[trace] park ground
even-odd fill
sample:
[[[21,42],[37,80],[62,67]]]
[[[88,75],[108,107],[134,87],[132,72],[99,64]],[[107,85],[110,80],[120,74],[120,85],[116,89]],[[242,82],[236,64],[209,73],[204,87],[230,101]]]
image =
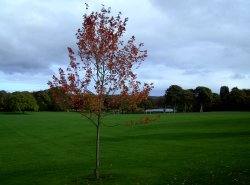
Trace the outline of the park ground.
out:
[[[101,169],[101,180],[95,181],[92,177],[95,161],[95,127],[76,112],[29,112],[24,114],[16,113],[0,113],[0,185],[69,185],[88,184],[149,185],[173,185],[178,184],[217,185],[250,185],[250,112],[226,112],[192,113],[161,114],[160,119],[146,124],[131,125],[127,124],[132,120],[141,120],[146,115],[113,115],[105,117],[105,124],[101,129],[101,149],[100,153]]]

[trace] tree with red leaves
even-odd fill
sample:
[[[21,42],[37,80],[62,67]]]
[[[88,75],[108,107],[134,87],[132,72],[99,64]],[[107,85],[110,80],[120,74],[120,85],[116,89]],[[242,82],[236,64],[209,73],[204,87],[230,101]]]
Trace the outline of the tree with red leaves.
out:
[[[121,40],[124,35],[128,18],[122,19],[120,13],[115,17],[111,15],[111,8],[106,8],[103,5],[100,12],[91,12],[90,14],[84,13],[82,27],[76,32],[79,61],[76,60],[74,49],[68,48],[70,63],[65,73],[63,69],[59,68],[59,77],[53,76],[53,80],[48,82],[56,98],[57,92],[52,89],[58,89],[71,98],[72,106],[76,109],[96,127],[96,164],[94,174],[97,180],[99,177],[99,151],[100,127],[103,123],[103,117],[110,107],[118,106],[125,102],[127,106],[135,108],[139,103],[147,98],[149,93],[153,88],[152,84],[145,83],[141,86],[141,82],[137,81],[137,76],[133,71],[139,67],[141,63],[147,56],[147,51],[142,49],[144,44],[135,45],[135,37],[133,36],[126,42]],[[110,101],[106,101],[106,97],[112,97]],[[86,3],[86,10],[89,8]]]

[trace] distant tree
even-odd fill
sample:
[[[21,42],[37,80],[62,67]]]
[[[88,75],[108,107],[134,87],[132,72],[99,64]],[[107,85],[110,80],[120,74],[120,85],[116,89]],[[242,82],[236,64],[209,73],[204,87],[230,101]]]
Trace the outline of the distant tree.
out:
[[[8,93],[6,91],[2,90],[0,92],[0,111],[3,111],[6,107],[6,102]]]
[[[51,99],[49,95],[47,90],[43,91],[39,91],[33,92],[33,96],[34,96],[39,107],[39,110],[42,111],[48,111],[50,109],[51,105]]]
[[[250,89],[242,89],[242,91],[244,91],[246,95],[246,96],[250,96]]]
[[[148,94],[153,87],[152,84],[146,84],[145,82],[142,88],[136,75],[133,71],[140,66],[141,62],[147,57],[147,51],[142,49],[144,44],[135,45],[135,37],[133,36],[126,42],[122,41],[128,19],[122,20],[120,12],[116,17],[111,16],[110,8],[106,9],[104,5],[100,12],[93,12],[89,14],[84,14],[82,28],[78,30],[76,35],[78,40],[78,54],[81,60],[78,62],[75,57],[74,51],[70,48],[68,48],[70,60],[70,63],[66,73],[60,67],[59,72],[59,77],[53,76],[53,81],[48,83],[56,96],[58,95],[54,89],[59,89],[69,96],[73,107],[77,108],[96,128],[96,166],[94,172],[95,177],[99,179],[99,155],[100,127],[103,122],[103,116],[109,108],[105,98],[110,95],[116,95],[110,103],[113,106],[117,105],[124,106],[128,109],[134,109],[143,100],[147,98]],[[88,9],[88,5],[86,5],[86,9]]]
[[[8,101],[8,106],[11,111],[22,111],[24,114],[24,111],[38,111],[39,109],[39,108],[34,97],[28,92],[15,92],[11,94]]]
[[[182,98],[183,90],[180,86],[176,85],[171,85],[165,92],[165,100],[167,105],[171,105],[173,109],[173,110],[177,110],[177,107],[182,104],[181,103]]]
[[[163,96],[149,96],[148,100],[151,101],[152,106],[151,104],[150,108],[164,108],[165,106],[165,97]]]
[[[212,101],[213,96],[212,92],[209,88],[200,86],[196,88],[195,91],[195,95],[198,102],[200,106],[200,112],[203,112],[204,108],[205,105],[209,105]]]
[[[245,102],[245,108],[246,110],[250,110],[250,89],[243,89],[243,91],[244,91],[246,95]]]
[[[153,100],[150,98],[143,100],[139,105],[139,107],[143,108],[145,112],[146,109],[149,109],[153,107]]]
[[[158,108],[165,108],[166,104],[165,106],[165,97],[164,96],[160,96],[154,99],[152,99],[153,107]]]
[[[228,110],[229,108],[229,88],[226,86],[221,86],[220,91],[220,96],[222,103],[222,109],[224,110]]]
[[[183,112],[187,112],[188,110],[188,112],[192,110],[192,106],[194,102],[194,94],[192,89],[187,89],[189,90],[183,90],[182,93],[181,101],[183,106]]]
[[[245,106],[245,102],[247,101],[247,97],[245,92],[244,91],[239,89],[236,87],[232,88],[232,89],[230,93],[230,104],[232,109],[235,110],[244,110]]]
[[[211,104],[211,108],[214,112],[216,110],[217,111],[221,109],[221,105],[222,103],[220,95],[216,93],[213,93],[213,96]]]

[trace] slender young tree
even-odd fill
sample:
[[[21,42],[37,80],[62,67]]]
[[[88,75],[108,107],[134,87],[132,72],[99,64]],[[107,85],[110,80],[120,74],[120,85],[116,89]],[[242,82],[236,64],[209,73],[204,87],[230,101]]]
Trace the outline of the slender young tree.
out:
[[[144,83],[144,86],[137,80],[137,76],[134,72],[140,65],[143,60],[147,57],[147,51],[143,49],[143,43],[135,44],[135,37],[133,36],[125,42],[122,39],[126,30],[125,28],[129,18],[121,19],[121,12],[115,17],[111,15],[111,8],[106,8],[103,6],[100,12],[84,13],[82,27],[76,32],[78,50],[77,54],[79,58],[78,61],[72,48],[68,48],[70,63],[65,73],[63,69],[59,68],[59,77],[53,76],[53,80],[48,82],[52,91],[58,87],[71,98],[72,106],[78,109],[82,115],[86,117],[96,128],[96,163],[94,173],[97,180],[99,177],[99,158],[100,128],[103,123],[103,116],[110,106],[121,105],[121,102],[127,102],[126,106],[136,107],[139,103],[147,98],[148,94],[153,87],[152,84]],[[116,95],[108,104],[105,98],[111,95]],[[86,3],[86,12],[89,6]]]

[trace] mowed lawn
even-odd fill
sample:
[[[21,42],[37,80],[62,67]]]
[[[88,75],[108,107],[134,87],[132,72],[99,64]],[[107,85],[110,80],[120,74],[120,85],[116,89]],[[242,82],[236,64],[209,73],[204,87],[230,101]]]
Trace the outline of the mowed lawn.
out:
[[[171,185],[175,184],[182,185],[190,184],[205,185],[238,185],[250,185],[250,112],[181,113],[171,114],[161,114],[160,120],[143,125],[128,125],[124,123],[134,120],[140,120],[146,115],[112,115],[105,118],[105,125],[101,129],[101,149],[100,153],[101,169],[100,168],[102,178],[98,181],[93,180],[92,175],[95,163],[95,127],[77,113],[61,113],[39,112],[35,113],[18,114],[0,113],[0,185],[61,185],[90,184],[155,185]],[[122,124],[115,127],[107,127],[117,124]]]

